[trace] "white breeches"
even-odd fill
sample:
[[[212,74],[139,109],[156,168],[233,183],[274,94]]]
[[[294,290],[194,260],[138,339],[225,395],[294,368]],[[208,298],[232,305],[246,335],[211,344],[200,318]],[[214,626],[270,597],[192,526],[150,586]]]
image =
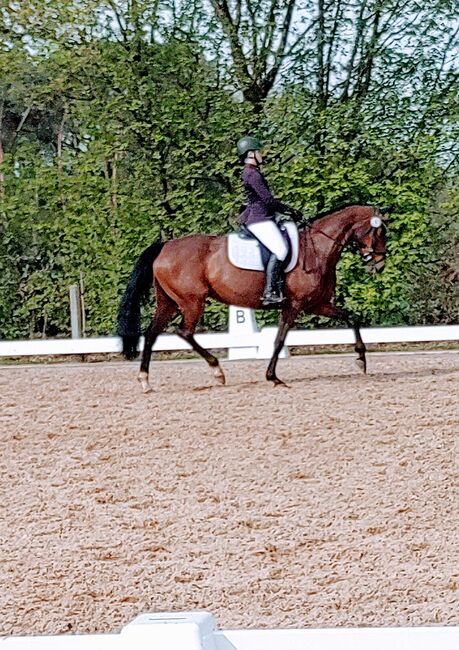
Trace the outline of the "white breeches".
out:
[[[247,227],[255,236],[259,240],[281,261],[284,261],[288,253],[288,248],[280,231],[274,221],[270,220],[266,220],[248,225]]]

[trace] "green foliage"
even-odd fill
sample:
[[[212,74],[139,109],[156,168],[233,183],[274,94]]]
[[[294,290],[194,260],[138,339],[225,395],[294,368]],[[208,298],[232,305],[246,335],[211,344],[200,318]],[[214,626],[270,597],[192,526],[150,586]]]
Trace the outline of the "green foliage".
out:
[[[84,274],[88,335],[112,334],[119,300],[137,255],[154,240],[198,232],[224,233],[232,229],[242,200],[235,145],[241,135],[252,131],[267,143],[266,170],[276,194],[309,214],[349,201],[394,205],[389,227],[389,256],[384,274],[368,276],[358,256],[346,254],[338,267],[338,300],[372,324],[455,322],[458,316],[457,278],[459,203],[457,157],[458,83],[448,55],[453,27],[448,21],[448,3],[435,3],[419,15],[419,45],[413,37],[409,7],[397,17],[406,48],[395,48],[390,26],[385,22],[387,44],[374,56],[370,22],[361,35],[361,58],[353,67],[347,33],[354,20],[350,14],[330,13],[321,24],[329,36],[311,30],[311,44],[292,52],[281,83],[273,84],[279,73],[268,50],[249,60],[255,43],[248,13],[239,34],[230,24],[223,25],[197,0],[181,11],[167,12],[166,3],[83,0],[77,3],[27,2],[2,7],[0,22],[5,37],[0,47],[0,338],[66,335],[69,331],[68,288]],[[214,330],[226,328],[227,308],[210,302],[201,327]],[[315,59],[319,43],[330,43],[328,77],[325,63]],[[368,3],[372,21],[381,11],[396,11],[391,3]],[[275,323],[275,313],[259,314],[260,325]],[[446,26],[440,40],[434,17],[438,16]],[[301,321],[305,327],[317,321],[309,317]],[[237,42],[246,43],[237,57]],[[278,25],[285,25],[279,9]]]

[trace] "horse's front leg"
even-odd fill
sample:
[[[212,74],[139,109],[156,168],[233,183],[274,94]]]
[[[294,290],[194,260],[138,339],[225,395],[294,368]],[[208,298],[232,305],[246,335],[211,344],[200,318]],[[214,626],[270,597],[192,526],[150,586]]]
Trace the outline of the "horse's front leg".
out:
[[[276,374],[276,368],[279,356],[280,353],[284,345],[287,334],[294,322],[298,313],[297,309],[292,308],[292,306],[288,304],[283,310],[280,317],[278,330],[274,346],[274,351],[269,363],[269,364],[266,374],[266,379],[273,382],[276,385],[280,385],[287,386],[283,381],[279,380]]]
[[[356,362],[360,369],[366,374],[367,369],[366,356],[366,347],[362,339],[360,331],[360,323],[358,317],[341,308],[337,307],[330,303],[328,303],[317,308],[313,312],[314,314],[341,320],[354,330],[355,336],[355,348],[354,348],[358,355]]]

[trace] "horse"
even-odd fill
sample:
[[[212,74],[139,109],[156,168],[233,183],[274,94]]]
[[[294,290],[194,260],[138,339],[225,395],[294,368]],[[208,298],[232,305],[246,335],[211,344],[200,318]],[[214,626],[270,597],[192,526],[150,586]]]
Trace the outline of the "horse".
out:
[[[217,382],[225,384],[225,376],[217,358],[197,343],[194,334],[208,298],[214,299],[222,303],[255,309],[264,309],[262,299],[265,277],[263,272],[236,268],[227,257],[227,236],[197,234],[161,242],[155,242],[142,252],[132,272],[120,305],[118,316],[118,332],[123,342],[123,354],[126,359],[134,359],[138,354],[137,347],[141,333],[140,326],[141,305],[147,301],[153,284],[156,292],[156,308],[151,321],[146,330],[138,379],[145,393],[150,392],[149,370],[152,348],[158,336],[179,312],[182,317],[177,333],[212,367]],[[288,332],[301,313],[313,314],[341,320],[354,330],[357,363],[366,374],[366,348],[360,333],[359,319],[351,313],[335,305],[336,266],[346,245],[353,245],[374,273],[384,270],[386,255],[386,225],[388,208],[353,204],[319,214],[299,225],[299,247],[297,265],[286,275],[284,288],[285,300],[280,306],[279,324],[272,357],[266,372],[266,379],[276,385],[284,384],[276,375],[276,365]]]

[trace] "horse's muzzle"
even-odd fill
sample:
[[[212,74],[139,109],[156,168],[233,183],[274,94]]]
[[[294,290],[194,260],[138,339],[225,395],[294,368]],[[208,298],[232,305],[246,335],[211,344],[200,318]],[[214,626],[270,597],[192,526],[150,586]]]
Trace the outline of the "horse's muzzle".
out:
[[[376,261],[373,257],[369,262],[367,262],[366,268],[369,273],[373,273],[373,274],[382,272],[385,267],[385,258],[381,258]]]
[[[375,272],[379,273],[382,272],[385,267],[385,258],[382,258],[382,259],[374,263],[374,266]]]

